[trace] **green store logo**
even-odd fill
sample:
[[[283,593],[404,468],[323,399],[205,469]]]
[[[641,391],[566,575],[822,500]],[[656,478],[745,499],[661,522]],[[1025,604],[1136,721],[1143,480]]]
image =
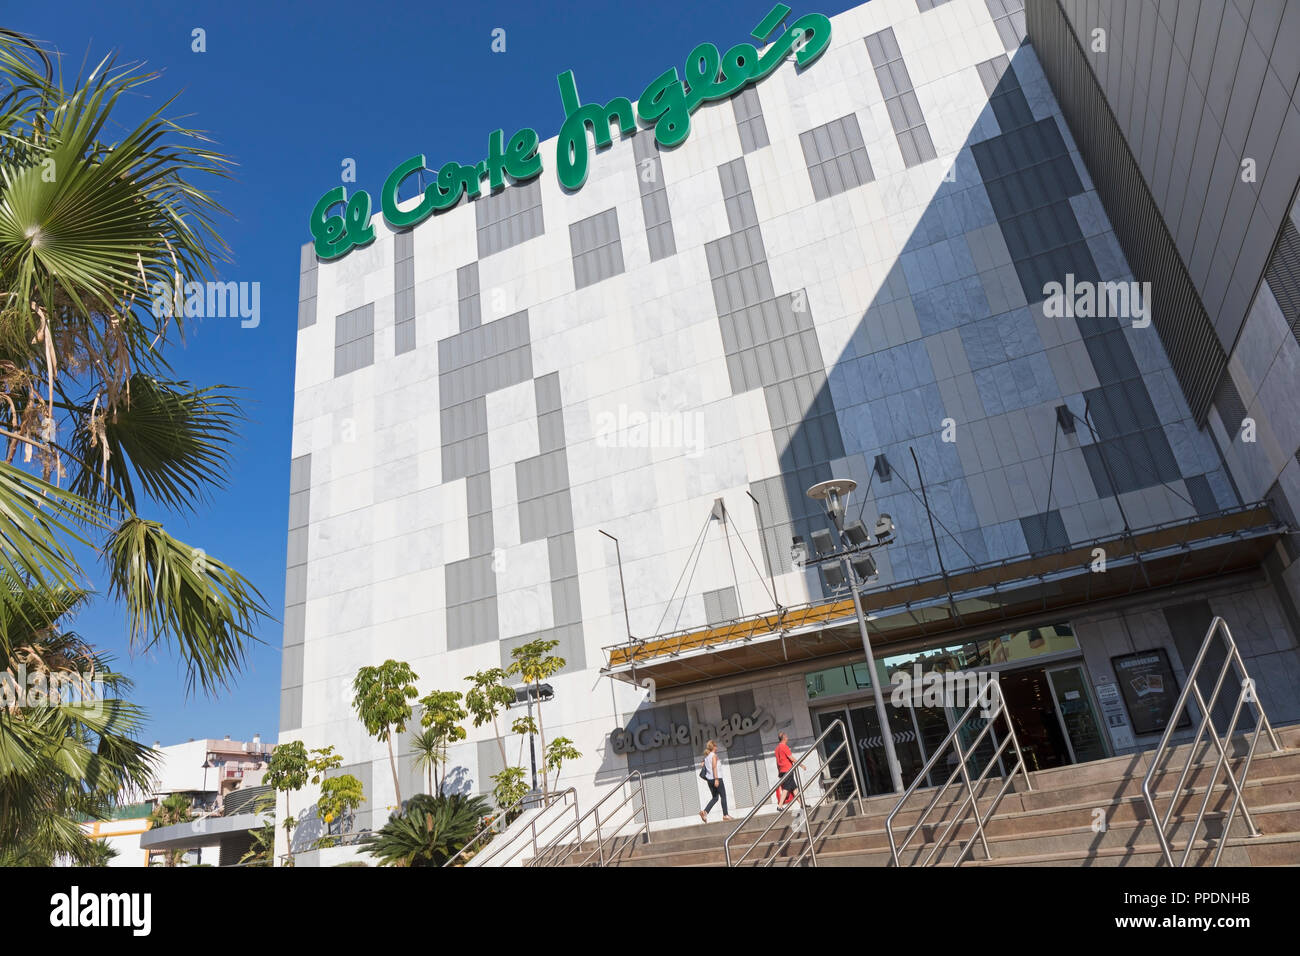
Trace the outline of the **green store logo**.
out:
[[[801,68],[815,61],[830,45],[831,21],[824,14],[806,14],[774,36],[791,11],[787,5],[777,3],[750,34],[766,47],[761,53],[752,43],[739,43],[722,55],[713,43],[700,43],[686,59],[684,79],[673,66],[648,83],[635,105],[623,96],[604,104],[581,104],[572,70],[557,77],[565,119],[557,137],[555,161],[557,179],[565,189],[578,191],[586,181],[589,163],[588,130],[599,148],[611,145],[611,126],[616,124],[622,136],[635,132],[639,122],[652,129],[660,147],[674,148],[689,136],[692,113],[705,103],[729,98],[770,73],[792,53]],[[487,158],[469,166],[450,160],[441,166],[416,205],[406,211],[398,208],[398,193],[405,179],[422,171],[432,172],[423,153],[411,157],[395,168],[386,179],[378,196],[385,221],[395,229],[411,228],[436,212],[455,206],[463,197],[478,198],[486,178],[490,193],[504,188],[508,180],[519,184],[539,176],[543,167],[538,131],[526,127],[506,141],[502,129],[490,133]],[[311,212],[310,227],[316,254],[322,260],[336,259],[375,240],[371,194],[361,189],[349,196],[344,185],[324,193]]]

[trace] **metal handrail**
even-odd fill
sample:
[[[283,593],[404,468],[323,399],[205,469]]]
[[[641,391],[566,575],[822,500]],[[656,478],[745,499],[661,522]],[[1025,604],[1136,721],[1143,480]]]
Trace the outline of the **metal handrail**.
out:
[[[502,821],[510,820],[511,811],[520,810],[526,801],[536,801],[541,805],[537,807],[538,812],[530,823],[531,841],[535,855],[537,850],[537,819],[559,800],[572,796],[575,819],[578,813],[578,805],[576,789],[571,787],[561,791],[556,791],[542,796],[540,800],[533,794],[527,794],[499,813],[453,856],[444,863],[443,867],[450,867],[486,837],[497,831],[498,824]],[[492,859],[509,845],[519,841],[515,839],[499,845],[483,859]],[[515,858],[527,843],[522,845],[502,862],[507,863]]]
[[[608,813],[605,820],[606,826],[615,813],[639,796],[641,805],[633,811],[629,823],[642,816],[644,821],[631,836],[634,840],[644,831],[646,842],[650,842],[650,822],[645,792],[644,779],[640,771],[631,771],[608,791],[599,801],[580,818],[571,823],[529,861],[529,866],[561,866],[583,845],[581,826],[588,818],[593,818],[597,843],[596,848],[578,861],[577,866],[585,866],[598,856],[600,867],[606,866],[605,845],[619,835],[625,824],[619,824],[608,837],[603,836],[600,812],[602,805],[621,792],[623,787],[635,778],[636,788]],[[571,833],[576,834],[576,839],[561,848],[562,844]],[[559,847],[558,856],[549,857]]]
[[[1028,789],[1032,789],[1023,755],[999,685],[996,681],[989,681],[979,692],[973,702],[956,722],[951,732],[938,746],[886,819],[885,826],[894,866],[901,866],[900,854],[922,829],[926,820],[960,774],[968,794],[925,858],[922,865],[929,865],[959,822],[965,822],[967,805],[973,806],[976,834],[963,844],[953,865],[960,865],[978,837],[987,858],[991,857],[984,829],[1019,770]],[[900,843],[896,842],[893,827],[895,819],[911,796],[927,781],[930,772],[951,743],[955,752],[957,766],[942,785],[936,788],[934,796]],[[981,815],[976,793],[1009,745],[1014,748],[1016,759],[987,812]],[[977,779],[972,782],[967,765],[985,736],[992,735],[993,743],[998,739],[993,726],[1000,715],[1005,716],[1009,735],[997,746]],[[963,753],[959,737],[960,731],[978,708],[986,724]]]
[[[1142,791],[1166,863],[1171,866],[1186,866],[1222,769],[1234,792],[1233,801],[1224,820],[1212,866],[1217,866],[1228,841],[1230,827],[1239,805],[1251,837],[1261,835],[1247,807],[1242,793],[1257,746],[1261,730],[1266,729],[1275,752],[1283,749],[1255,694],[1254,683],[1247,673],[1236,643],[1223,617],[1215,616],[1211,622],[1194,663],[1187,673],[1185,684],[1159,745],[1153,753],[1148,771],[1143,780]],[[1203,800],[1187,839],[1187,844],[1180,863],[1175,864],[1167,831],[1206,729],[1219,754]],[[1169,744],[1189,697],[1193,696],[1202,716],[1167,811],[1162,817],[1157,810],[1152,785],[1162,760],[1170,750]],[[1245,703],[1252,703],[1258,716],[1239,780],[1227,760],[1225,741],[1231,741]],[[1240,688],[1230,722],[1221,739],[1213,724],[1212,713],[1230,668],[1236,669]],[[1227,650],[1209,701],[1204,700],[1196,680],[1213,640],[1221,631]]]
[[[796,802],[790,801],[780,807],[769,823],[740,856],[733,861],[731,843],[782,785],[788,773],[794,775],[798,805],[802,812],[802,828],[791,826],[784,839],[774,846],[762,866],[770,866],[778,859],[800,831],[807,836],[808,845],[790,864],[797,867],[806,856],[817,867],[815,846],[825,832],[846,810],[855,798],[862,812],[861,790],[857,778],[847,730],[842,720],[837,719],[827,726],[806,750],[794,760],[791,770],[779,776],[778,780],[724,840],[724,852],[727,867],[739,866],[757,847]],[[846,757],[846,769],[828,782],[822,781],[822,793],[810,809],[806,803],[804,789],[799,770],[809,759],[820,758],[821,762],[809,776],[818,777],[843,750]],[[813,816],[822,803],[829,799],[846,776],[852,781],[852,792],[813,834]],[[824,753],[818,748],[837,727],[841,736],[841,744],[829,753]]]

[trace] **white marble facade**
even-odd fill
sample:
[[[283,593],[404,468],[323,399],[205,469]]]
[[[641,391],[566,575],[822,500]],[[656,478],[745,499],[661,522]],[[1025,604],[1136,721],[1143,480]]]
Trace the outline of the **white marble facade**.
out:
[[[351,680],[360,665],[407,660],[420,677],[420,690],[465,688],[464,676],[508,661],[508,648],[534,634],[561,634],[574,666],[553,680],[555,699],[544,707],[547,733],[569,735],[585,755],[563,778],[588,790],[624,765],[606,750],[606,734],[642,702],[644,692],[600,676],[603,649],[626,635],[614,549],[598,528],[620,540],[631,630],[640,636],[707,623],[704,593],[735,588],[736,608],[745,614],[770,609],[768,576],[748,490],[763,500],[773,532],[766,549],[783,605],[821,598],[820,588],[782,558],[801,508],[788,492],[805,472],[850,474],[865,488],[880,452],[915,485],[908,447],[921,459],[950,567],[1019,555],[1029,550],[1024,521],[1055,511],[1071,542],[1115,533],[1121,526],[1115,499],[1100,492],[1085,460],[1089,434],[1055,435],[1055,406],[1083,411],[1083,396],[1123,377],[1096,364],[1076,325],[1029,304],[986,181],[993,152],[977,149],[1005,132],[976,65],[1006,57],[1027,124],[1054,124],[1078,179],[1065,203],[1099,279],[1132,278],[1031,47],[1006,43],[984,0],[953,0],[922,13],[914,0],[875,0],[833,18],[832,46],[806,70],[787,62],[755,87],[769,144],[744,151],[732,102],[713,103],[694,114],[689,139],[659,156],[676,252],[652,261],[634,146],[628,137],[592,155],[586,186],[568,194],[554,178],[554,139],[542,144],[542,234],[480,258],[474,203],[434,216],[413,230],[415,349],[397,354],[394,234],[376,217],[377,241],[335,261],[312,264],[315,320],[298,334],[292,456],[302,465],[301,563],[291,570],[281,738],[333,744],[364,779],[375,824],[394,799],[385,749],[366,735],[351,712]],[[711,278],[708,245],[734,233],[720,167],[742,160],[774,297],[803,292],[818,354],[802,356],[818,389],[780,388],[760,366],[760,387],[739,388]],[[1212,443],[1193,425],[1154,328],[1121,329],[1172,463],[1168,479],[1125,490],[1120,497],[1135,525],[1192,516],[1200,508],[1237,503]],[[480,346],[525,309],[529,367],[483,395],[477,427],[443,414],[454,374],[445,362],[464,326],[462,267],[476,263]],[[854,116],[873,174],[872,180],[817,201],[799,134]],[[936,157],[907,166],[865,38],[892,28]],[[924,515],[899,478],[874,484],[865,512],[889,511],[900,524],[899,542],[882,560],[882,583],[909,579],[935,568]],[[570,226],[613,209],[622,270],[577,289]],[[373,304],[373,363],[335,377],[336,316]],[[684,603],[668,601],[716,498],[731,511],[735,576],[721,529],[712,526]],[[479,728],[450,754],[457,784],[478,792],[491,788],[478,764],[488,728]],[[486,460],[448,470],[449,428],[485,431]],[[827,433],[808,440],[813,410],[828,408]],[[793,446],[806,440],[813,448],[808,469]],[[946,418],[955,424],[956,442],[941,441]],[[474,521],[490,498],[490,524]]]

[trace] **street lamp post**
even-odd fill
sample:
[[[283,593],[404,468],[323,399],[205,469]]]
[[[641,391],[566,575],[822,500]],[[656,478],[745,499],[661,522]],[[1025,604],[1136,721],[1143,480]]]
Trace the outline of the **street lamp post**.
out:
[[[904,787],[881,687],[859,591],[861,583],[852,559],[854,555],[884,545],[888,540],[881,540],[883,528],[885,535],[892,535],[892,522],[882,515],[877,527],[877,542],[869,545],[865,531],[858,524],[857,541],[853,535],[845,536],[844,517],[848,497],[858,484],[853,479],[833,479],[815,485],[807,491],[809,497],[824,503],[835,530],[836,546],[827,556],[834,556],[840,563],[852,597],[871,682],[871,688],[892,785],[895,792],[902,792]]]

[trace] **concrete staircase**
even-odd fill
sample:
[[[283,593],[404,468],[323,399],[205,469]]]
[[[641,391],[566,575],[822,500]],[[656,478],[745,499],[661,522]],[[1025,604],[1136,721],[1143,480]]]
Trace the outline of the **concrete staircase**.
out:
[[[1164,862],[1140,787],[1149,766],[1150,752],[1031,773],[1032,791],[1025,791],[1022,779],[1005,796],[985,830],[992,859],[986,859],[978,839],[962,864],[966,866],[1157,866]],[[1277,730],[1285,750],[1274,753],[1262,736],[1243,794],[1261,835],[1250,838],[1239,808],[1227,839],[1220,865],[1300,865],[1300,725]],[[892,862],[884,820],[897,803],[893,794],[865,799],[820,833],[815,849],[819,866],[886,866]],[[654,832],[649,844],[627,839],[606,852],[612,866],[725,866],[723,841],[737,824],[717,822]],[[1172,819],[1171,845],[1177,858],[1184,848],[1214,768],[1213,750],[1202,744]],[[1203,866],[1211,863],[1233,795],[1221,770],[1190,863]],[[963,799],[951,786],[902,856],[907,865],[921,862]],[[764,838],[742,865],[788,865],[808,844],[797,836],[775,860],[776,848],[789,831],[783,822]],[[1159,811],[1165,811],[1189,752],[1186,745],[1175,749],[1155,781]],[[901,841],[935,793],[933,789],[915,793],[895,824],[895,838]],[[933,862],[951,866],[962,843],[976,832],[968,819],[956,827]],[[733,843],[733,855],[745,851],[772,819],[759,813]],[[1234,770],[1240,767],[1246,747],[1245,738],[1235,738],[1231,748]],[[987,784],[979,801],[985,809],[1002,781]],[[829,817],[829,808],[822,807],[812,829]]]

